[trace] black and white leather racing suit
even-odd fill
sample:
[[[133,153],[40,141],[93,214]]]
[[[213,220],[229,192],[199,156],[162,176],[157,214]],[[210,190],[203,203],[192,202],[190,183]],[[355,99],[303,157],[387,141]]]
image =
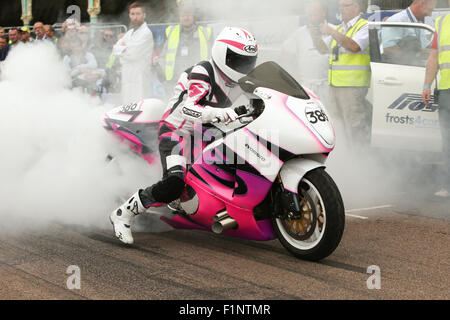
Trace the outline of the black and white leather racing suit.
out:
[[[212,61],[203,61],[182,73],[174,89],[174,93],[169,102],[169,106],[161,121],[159,129],[159,148],[163,170],[163,179],[154,185],[138,192],[144,207],[159,206],[169,203],[179,198],[184,188],[184,177],[186,166],[186,145],[194,131],[194,123],[211,123],[217,118],[224,120],[228,116],[225,112],[243,92],[241,88],[227,78],[217,69]]]

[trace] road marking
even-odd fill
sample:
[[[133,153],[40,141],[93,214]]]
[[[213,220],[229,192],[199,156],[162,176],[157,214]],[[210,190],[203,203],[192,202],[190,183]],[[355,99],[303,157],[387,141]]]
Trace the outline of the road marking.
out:
[[[362,219],[367,220],[365,219],[369,219],[368,217],[356,215],[351,214],[347,214],[350,213],[357,212],[374,210],[378,209],[389,208],[393,206],[391,205],[382,205],[384,206],[379,206],[373,207],[363,208],[346,210],[346,216]]]
[[[346,214],[346,216],[356,218],[363,219],[365,220],[369,218],[367,217],[361,216],[349,214]]]

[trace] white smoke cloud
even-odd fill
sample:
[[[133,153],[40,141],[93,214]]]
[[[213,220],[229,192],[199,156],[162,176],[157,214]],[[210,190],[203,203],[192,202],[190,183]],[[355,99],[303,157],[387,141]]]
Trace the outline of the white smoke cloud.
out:
[[[160,168],[151,168],[142,160],[130,154],[129,150],[113,138],[103,129],[99,120],[104,111],[111,107],[78,92],[68,89],[70,81],[55,49],[49,44],[24,45],[13,50],[2,67],[0,86],[0,151],[0,219],[15,217],[24,221],[28,218],[45,223],[54,220],[85,225],[108,226],[108,213],[118,205],[118,199],[135,192],[137,188],[149,186],[160,178]],[[342,134],[338,133],[338,145],[331,155],[328,164],[328,170],[341,190],[347,209],[389,203],[385,196],[389,192],[403,192],[403,177],[390,175],[380,158],[369,155],[353,155],[348,150]],[[262,44],[267,56],[283,65],[282,61],[278,61],[270,46],[272,42],[281,43],[283,39],[277,38],[277,34],[288,34],[282,30],[298,23],[296,19],[288,20],[279,17],[284,15],[301,14],[296,6],[299,1],[285,1],[282,6],[274,6],[272,1],[212,1],[203,7],[209,14],[203,15],[209,20],[222,19],[223,25],[234,25],[244,17],[267,18],[276,14],[277,28],[263,22],[253,22],[248,24]],[[106,165],[105,158],[108,152],[120,157],[121,175],[115,165]],[[213,5],[216,9],[212,11],[206,9]]]
[[[0,219],[7,222],[9,218],[25,222],[30,218],[35,223],[43,225],[53,220],[84,225],[109,226],[108,215],[118,204],[118,200],[156,181],[160,174],[159,168],[152,168],[139,158],[129,152],[129,150],[103,129],[100,118],[110,106],[100,104],[100,100],[92,98],[78,91],[68,89],[70,81],[55,48],[49,43],[22,45],[12,50],[2,68],[0,87],[0,95],[2,99],[0,106],[0,154]],[[114,164],[106,164],[106,156],[111,153],[119,158],[120,169]]]

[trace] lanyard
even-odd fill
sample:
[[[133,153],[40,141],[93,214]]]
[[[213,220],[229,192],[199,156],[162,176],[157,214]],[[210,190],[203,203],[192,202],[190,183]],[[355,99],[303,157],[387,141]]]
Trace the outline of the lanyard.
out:
[[[407,14],[409,18],[412,23],[416,23],[416,22],[413,18],[409,8],[407,9],[406,10]]]
[[[418,23],[419,21],[416,22],[413,18],[409,8],[407,9],[406,10],[406,11],[411,22],[414,23]],[[416,29],[418,28],[414,28],[416,36],[418,37],[416,38],[420,38],[420,34],[419,30]]]

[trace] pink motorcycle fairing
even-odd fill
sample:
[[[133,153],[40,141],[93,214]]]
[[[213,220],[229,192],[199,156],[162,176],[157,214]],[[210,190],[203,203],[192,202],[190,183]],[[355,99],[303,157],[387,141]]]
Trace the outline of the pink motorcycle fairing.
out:
[[[210,231],[214,216],[220,212],[227,211],[228,215],[238,222],[239,229],[223,231],[224,235],[254,240],[270,240],[276,237],[271,225],[270,219],[265,218],[255,219],[254,210],[266,197],[271,187],[272,183],[259,174],[253,167],[242,159],[228,159],[231,165],[227,164],[226,154],[232,154],[236,156],[234,152],[227,150],[224,144],[210,150],[204,150],[206,144],[204,140],[209,141],[208,131],[203,128],[196,126],[196,130],[203,130],[203,143],[194,142],[193,158],[195,159],[186,176],[186,184],[193,188],[200,204],[194,215],[179,214],[170,219],[163,216],[162,220],[177,229],[194,229]],[[240,163],[235,167],[233,163]]]
[[[154,163],[158,147],[157,141],[160,119],[162,118],[163,106],[156,99],[147,99],[117,107],[106,113],[102,120],[106,130],[111,131],[113,135],[126,144],[133,150],[140,155],[150,164]]]

